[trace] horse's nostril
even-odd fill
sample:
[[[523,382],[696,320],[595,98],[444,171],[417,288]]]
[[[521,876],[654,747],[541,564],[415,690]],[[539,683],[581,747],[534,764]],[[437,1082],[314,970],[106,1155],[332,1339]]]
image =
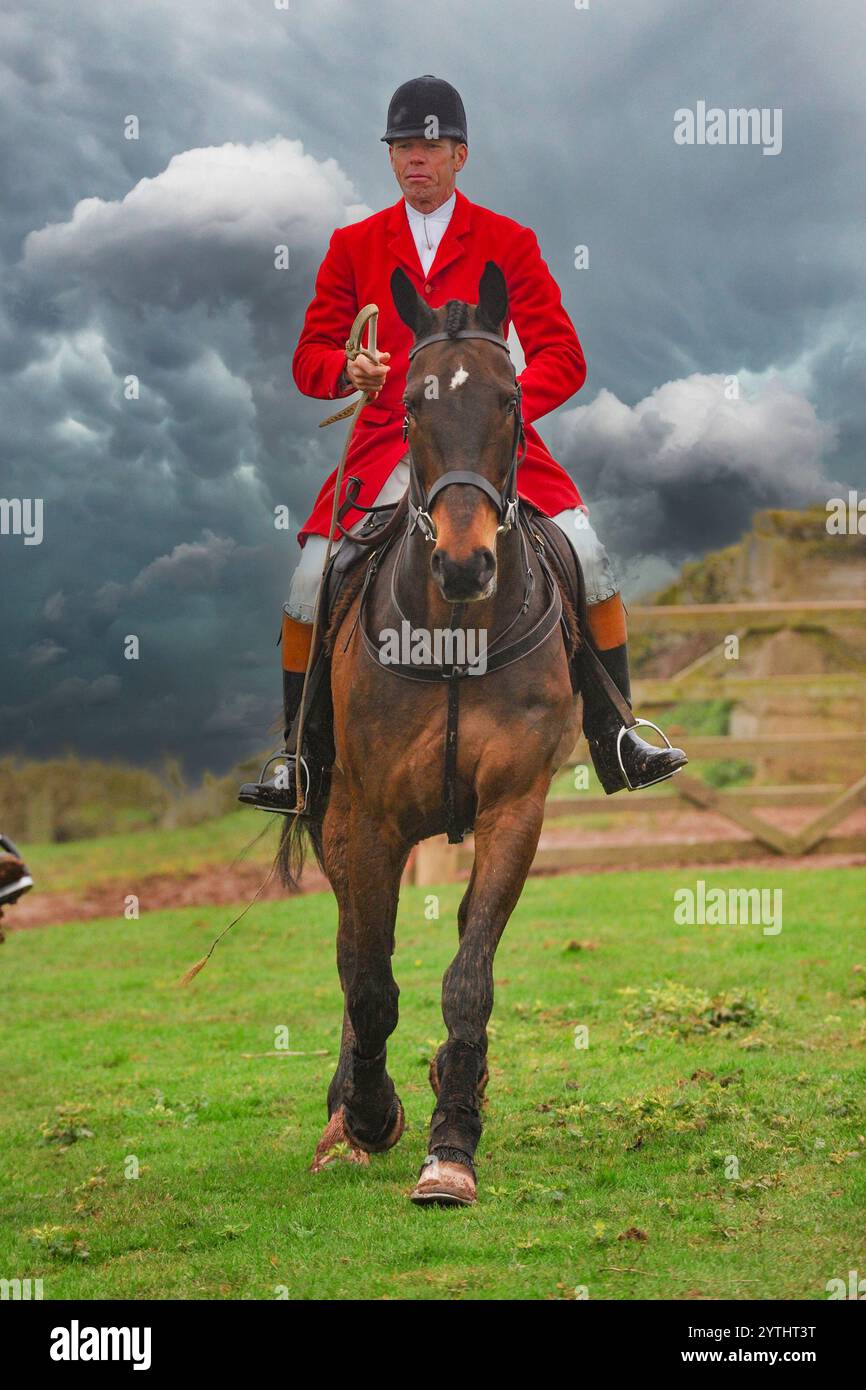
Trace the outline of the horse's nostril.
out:
[[[445,550],[436,548],[431,557],[431,571],[445,598],[450,601],[479,599],[489,587],[496,573],[496,561],[494,553],[488,547],[478,547],[465,559],[456,562]]]
[[[495,570],[495,558],[493,552],[487,548],[481,548],[478,554],[478,564],[480,577],[484,583],[491,578]]]

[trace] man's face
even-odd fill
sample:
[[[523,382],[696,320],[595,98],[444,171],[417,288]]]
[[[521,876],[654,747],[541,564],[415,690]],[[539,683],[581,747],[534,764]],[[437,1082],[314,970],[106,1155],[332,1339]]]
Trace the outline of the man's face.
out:
[[[409,203],[420,211],[432,211],[448,199],[454,190],[456,174],[464,166],[468,153],[467,145],[448,139],[428,139],[420,137],[394,140],[389,146],[390,162],[401,190]]]

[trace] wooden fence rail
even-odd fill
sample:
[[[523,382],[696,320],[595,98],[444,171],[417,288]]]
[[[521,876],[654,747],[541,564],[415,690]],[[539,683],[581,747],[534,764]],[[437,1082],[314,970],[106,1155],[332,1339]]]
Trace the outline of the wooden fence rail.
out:
[[[725,635],[744,627],[753,632],[783,629],[832,629],[866,625],[866,600],[817,601],[660,605],[636,605],[628,608],[629,631],[640,633],[656,633],[662,629],[673,630],[714,632]]]
[[[650,842],[585,846],[576,832],[574,845],[541,845],[532,872],[557,872],[627,863],[635,866],[712,863],[812,854],[866,855],[866,832],[831,835],[832,830],[866,802],[866,729],[842,732],[814,732],[808,738],[811,761],[818,753],[845,759],[857,778],[849,787],[838,783],[713,788],[689,771],[680,773],[659,789],[633,796],[624,793],[612,798],[587,793],[548,799],[545,825],[593,815],[618,818],[629,813],[662,815],[679,803],[719,815],[734,823],[743,834],[732,839],[671,838],[656,830]],[[628,614],[631,633],[696,632],[726,635],[764,635],[781,630],[804,632],[845,630],[866,625],[866,600],[632,606]],[[736,675],[730,668],[710,677],[706,670],[718,646],[670,678],[637,678],[634,683],[635,708],[654,709],[675,703],[722,699],[736,701],[767,697],[804,703],[810,700],[859,698],[866,705],[866,670],[771,676]],[[688,736],[684,741],[692,761],[761,759],[793,763],[797,752],[789,734]],[[413,874],[417,884],[444,882],[468,874],[474,854],[471,837],[461,846],[448,846],[443,837],[417,846]],[[817,807],[820,814],[794,832],[753,814],[753,808],[784,808]],[[585,742],[579,740],[566,766],[581,766],[589,761]]]

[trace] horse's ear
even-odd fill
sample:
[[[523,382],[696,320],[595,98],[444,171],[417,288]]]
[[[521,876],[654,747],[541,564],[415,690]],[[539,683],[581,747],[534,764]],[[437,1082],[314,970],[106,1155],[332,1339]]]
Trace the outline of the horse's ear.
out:
[[[478,315],[493,332],[500,332],[508,311],[508,297],[505,277],[500,267],[494,261],[488,261],[486,265],[479,284]]]
[[[409,278],[401,268],[397,266],[392,274],[390,282],[392,297],[399,316],[406,325],[410,328],[417,338],[428,329],[433,319],[432,313],[417,293]]]

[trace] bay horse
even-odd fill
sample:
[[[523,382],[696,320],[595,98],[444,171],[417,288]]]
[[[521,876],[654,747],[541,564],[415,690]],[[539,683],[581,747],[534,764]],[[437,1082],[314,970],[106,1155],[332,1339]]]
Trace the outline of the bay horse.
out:
[[[477,306],[454,300],[436,311],[424,303],[402,270],[396,269],[390,283],[397,311],[414,335],[404,397],[410,486],[392,520],[392,542],[374,560],[333,616],[329,637],[335,757],[326,809],[320,822],[306,827],[338,902],[337,965],[345,1001],[340,1058],[328,1092],[328,1120],[311,1167],[316,1172],[338,1155],[360,1162],[395,1145],[404,1129],[403,1110],[386,1067],[386,1044],[398,1021],[398,988],[392,970],[399,885],[412,846],[425,838],[474,827],[474,865],[457,916],[459,945],[443,979],[442,1010],[447,1036],[430,1065],[435,1102],[426,1157],[412,1200],[463,1206],[476,1200],[474,1157],[482,1129],[480,1109],[487,1078],[487,1024],[493,1007],[493,956],[534,860],[551,779],[576,743],[580,713],[569,664],[577,640],[572,615],[558,601],[517,499],[516,476],[523,436],[519,386],[501,329],[508,310],[503,271],[489,261],[480,280]],[[460,673],[458,734],[448,717],[456,664],[426,676],[376,660],[377,640],[408,618],[412,632],[486,638],[485,673]],[[303,822],[287,820],[280,851],[284,881],[295,887],[302,858]]]

